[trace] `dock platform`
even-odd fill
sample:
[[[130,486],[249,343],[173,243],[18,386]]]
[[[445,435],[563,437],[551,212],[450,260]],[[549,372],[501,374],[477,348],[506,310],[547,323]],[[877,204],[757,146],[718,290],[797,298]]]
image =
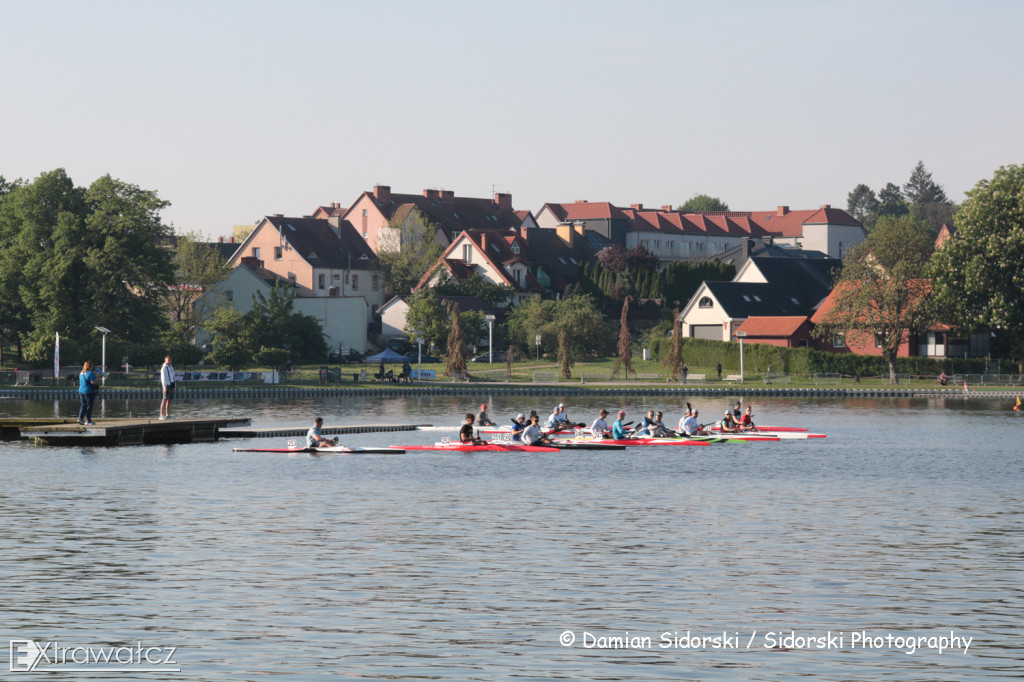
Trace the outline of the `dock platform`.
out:
[[[83,426],[72,420],[47,420],[43,423],[18,425],[19,437],[31,439],[38,445],[86,445],[105,446],[171,443],[206,442],[218,440],[222,435],[221,430],[229,426],[244,426],[252,423],[249,418],[193,419],[158,420],[154,418],[138,419],[109,419],[98,422],[93,426]],[[25,420],[5,420],[2,427],[9,428],[8,422]]]
[[[225,430],[220,433],[220,437],[227,438],[300,437],[305,437],[309,429],[309,425],[298,428],[288,427],[280,428],[237,429]],[[424,425],[411,424],[385,424],[379,425],[322,426],[321,433],[325,435],[384,432],[413,431]]]

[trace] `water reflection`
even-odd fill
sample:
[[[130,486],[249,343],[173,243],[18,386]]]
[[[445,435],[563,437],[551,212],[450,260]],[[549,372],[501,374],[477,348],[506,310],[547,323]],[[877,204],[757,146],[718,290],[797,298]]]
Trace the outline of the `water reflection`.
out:
[[[277,445],[271,440],[118,448],[35,448],[26,443],[0,443],[0,572],[10,635],[94,645],[123,641],[178,646],[184,674],[191,679],[250,679],[264,675],[463,679],[762,679],[879,677],[945,679],[1020,677],[1019,619],[1024,605],[1019,569],[1024,522],[1020,423],[1004,405],[932,399],[840,400],[803,398],[757,400],[753,410],[764,422],[801,425],[830,434],[824,442],[753,443],[734,447],[502,455],[445,453],[400,456],[316,457],[231,452],[231,447]],[[454,396],[178,401],[175,412],[184,416],[251,416],[255,426],[303,426],[321,413],[329,423],[417,423],[453,424],[484,401],[497,422],[532,408],[545,415],[560,400],[557,396],[495,397]],[[969,655],[850,648],[843,651],[720,650],[600,650],[583,648],[583,634],[719,633],[860,631],[926,634],[952,629],[976,637]],[[566,400],[572,418],[589,422],[601,407],[626,409],[632,415],[659,408],[675,421],[687,400],[708,414],[724,408],[729,399],[651,397],[628,402],[589,396]],[[102,406],[107,417],[156,413],[157,401],[120,400]],[[432,442],[438,432],[359,435],[359,443]],[[52,415],[52,405],[2,401],[0,411]],[[568,629],[580,639],[569,648],[557,640]],[[68,400],[58,410],[71,415],[77,408]]]

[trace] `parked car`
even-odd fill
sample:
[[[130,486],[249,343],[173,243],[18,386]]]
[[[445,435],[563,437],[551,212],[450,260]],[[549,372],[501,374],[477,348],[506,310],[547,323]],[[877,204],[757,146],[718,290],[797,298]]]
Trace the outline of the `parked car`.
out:
[[[493,353],[493,363],[505,362],[507,357],[507,350],[495,350]],[[472,359],[471,362],[478,363],[488,363],[492,357],[486,353]]]
[[[424,354],[422,357],[422,363],[440,363],[444,362],[444,358],[435,357]],[[405,355],[405,359],[412,364],[416,364],[420,359],[416,350]]]

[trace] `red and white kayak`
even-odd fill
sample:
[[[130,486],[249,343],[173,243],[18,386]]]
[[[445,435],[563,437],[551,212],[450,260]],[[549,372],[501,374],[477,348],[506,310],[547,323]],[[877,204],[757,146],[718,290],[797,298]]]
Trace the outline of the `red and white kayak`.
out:
[[[757,431],[778,432],[806,432],[810,429],[797,427],[773,426],[757,426]],[[721,428],[720,424],[715,424],[710,426],[706,427],[707,430],[712,431],[719,431]]]
[[[559,452],[558,448],[551,446],[537,446],[518,444],[487,443],[480,445],[476,445],[468,443],[450,442],[452,443],[437,443],[430,445],[414,445],[392,446],[390,447],[405,450],[436,451],[470,452]]]
[[[392,448],[371,448],[336,446],[317,448],[298,447],[276,448],[233,448],[233,452],[293,453],[330,454],[339,454],[343,455],[354,454],[404,454],[404,450]]]

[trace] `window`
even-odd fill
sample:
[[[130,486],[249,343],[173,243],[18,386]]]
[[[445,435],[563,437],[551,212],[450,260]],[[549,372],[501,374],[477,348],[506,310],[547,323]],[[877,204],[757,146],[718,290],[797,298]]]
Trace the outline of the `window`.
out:
[[[371,285],[372,291],[378,291],[379,287],[379,275],[374,273],[371,277]]]
[[[757,302],[762,302],[760,297],[757,295],[753,295],[753,299]]]
[[[845,339],[845,334],[841,332],[833,335],[832,340],[832,348],[846,348]]]
[[[366,208],[362,209],[362,217],[367,217],[368,215],[368,209],[364,209]]]
[[[322,273],[318,275],[318,288],[322,290],[326,288],[326,275]]]
[[[838,258],[842,259],[843,255],[843,244],[842,242],[838,242]]]
[[[516,268],[513,272],[514,277],[517,284],[521,284],[521,276],[522,272],[520,269]]]
[[[660,241],[661,240],[654,240],[654,247],[656,250],[660,249],[661,244]]]
[[[233,301],[234,299],[233,290],[229,289],[225,291],[225,296],[227,301]]]
[[[512,253],[516,254],[516,255],[520,254],[521,250],[519,245],[517,244],[519,243],[513,243],[510,248],[511,248]]]
[[[741,296],[743,297],[743,299],[747,302],[751,302],[751,297],[745,294]]]
[[[462,248],[462,260],[466,263],[471,263],[472,261],[471,254],[472,256],[472,245],[468,244],[464,244]]]
[[[340,279],[340,275],[337,273],[333,273],[332,276],[332,280],[338,280]]]
[[[352,277],[352,287],[353,291],[359,290],[358,289],[358,274],[353,274]]]
[[[253,257],[257,259],[261,258],[260,257],[260,248],[258,247],[253,247],[251,251]]]
[[[497,254],[500,253],[500,249],[498,245],[494,243],[491,243],[490,245],[493,252]]]
[[[705,308],[703,309],[713,308],[713,302],[711,298],[705,296],[700,299],[698,305],[699,308]]]
[[[282,246],[278,246],[274,248],[274,259],[278,261],[282,260]]]
[[[364,240],[368,238],[368,233],[365,229],[362,233],[362,237]]]

